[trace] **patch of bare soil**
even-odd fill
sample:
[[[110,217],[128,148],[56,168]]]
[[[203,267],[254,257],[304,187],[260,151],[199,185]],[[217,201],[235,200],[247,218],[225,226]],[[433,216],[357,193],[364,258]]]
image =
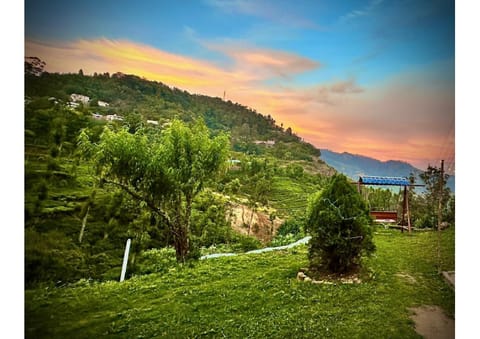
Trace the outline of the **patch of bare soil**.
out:
[[[228,217],[231,222],[232,228],[237,232],[242,234],[254,236],[264,243],[266,243],[271,240],[280,226],[284,221],[276,216],[273,221],[272,221],[267,213],[260,211],[254,211],[246,205],[235,203],[231,205]]]
[[[455,337],[455,321],[447,316],[441,308],[437,306],[429,306],[425,305],[420,307],[410,309],[413,313],[411,317],[415,324],[415,331],[427,339],[449,339]]]
[[[301,281],[310,281],[315,284],[358,284],[362,282],[360,275],[360,267],[358,266],[350,271],[342,274],[337,274],[331,273],[327,270],[318,270],[314,271],[304,268],[300,269],[297,275],[297,279]]]

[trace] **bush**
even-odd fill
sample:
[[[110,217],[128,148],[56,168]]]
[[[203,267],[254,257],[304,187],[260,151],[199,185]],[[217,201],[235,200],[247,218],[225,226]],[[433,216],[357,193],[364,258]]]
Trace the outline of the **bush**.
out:
[[[175,267],[177,263],[175,249],[171,247],[167,247],[159,249],[152,249],[142,252],[138,260],[136,268],[136,273],[141,274],[160,273],[167,272],[170,268]]]
[[[285,235],[278,235],[270,242],[270,246],[273,247],[288,245],[297,241],[303,238],[303,234],[297,234],[289,233]]]
[[[46,233],[39,233],[30,227],[25,230],[25,281],[27,289],[41,282],[71,282],[86,276],[88,273],[85,254],[72,242],[72,240],[59,231],[50,231]]]
[[[297,235],[298,234],[302,234],[303,236],[303,220],[295,219],[288,219],[278,228],[277,232],[277,236],[285,236],[289,234]]]
[[[232,249],[236,252],[244,252],[252,250],[258,249],[262,246],[261,245],[260,241],[256,238],[249,236],[240,234],[236,234],[233,239],[234,243],[233,245],[232,243]]]
[[[309,251],[310,269],[319,271],[325,268],[331,272],[338,273],[343,273],[355,268],[360,264],[361,255],[373,253],[375,249],[372,238],[371,220],[367,206],[359,194],[344,175],[335,175],[324,189],[313,196],[309,202],[307,212],[307,228],[312,235]]]

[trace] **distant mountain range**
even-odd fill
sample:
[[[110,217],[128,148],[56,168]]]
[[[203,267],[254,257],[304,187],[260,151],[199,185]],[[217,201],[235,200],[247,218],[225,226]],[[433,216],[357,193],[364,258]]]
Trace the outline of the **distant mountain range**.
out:
[[[334,152],[326,149],[321,149],[321,154],[320,158],[338,171],[357,181],[359,176],[367,175],[376,176],[395,176],[408,177],[411,172],[415,174],[417,183],[421,183],[419,176],[423,171],[406,162],[394,160],[382,161],[372,158],[360,155],[353,154],[345,152],[341,153]],[[447,186],[455,193],[455,176],[450,176],[447,182]]]

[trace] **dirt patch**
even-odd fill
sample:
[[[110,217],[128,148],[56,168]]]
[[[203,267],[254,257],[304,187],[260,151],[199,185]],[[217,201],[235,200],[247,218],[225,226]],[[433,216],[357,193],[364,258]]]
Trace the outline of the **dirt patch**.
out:
[[[271,220],[268,212],[258,210],[254,211],[246,205],[233,203],[235,204],[231,204],[228,217],[234,230],[239,233],[254,236],[264,243],[266,243],[271,240],[280,226],[284,221],[276,216],[273,221]]]
[[[433,338],[438,339],[449,339],[455,337],[455,321],[447,316],[441,308],[437,306],[425,306],[409,309],[414,313],[411,317],[415,324],[415,331],[427,339]]]
[[[360,268],[361,267],[357,266],[350,271],[346,273],[340,274],[331,273],[326,270],[317,270],[313,271],[305,268],[300,269],[297,275],[297,280],[311,282],[314,284],[359,284],[362,282],[360,278]]]

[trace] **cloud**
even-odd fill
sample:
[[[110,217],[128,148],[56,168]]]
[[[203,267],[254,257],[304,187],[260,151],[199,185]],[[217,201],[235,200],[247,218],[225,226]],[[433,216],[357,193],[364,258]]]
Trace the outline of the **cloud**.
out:
[[[314,22],[297,13],[294,5],[282,3],[283,7],[277,2],[249,0],[205,0],[205,4],[229,14],[241,14],[254,16],[269,20],[269,21],[301,28],[305,28],[319,30],[323,29],[321,26]],[[288,8],[285,6],[289,5]]]
[[[226,71],[208,62],[182,56],[170,53],[144,45],[124,40],[96,39],[98,40],[79,40],[74,42],[53,44],[46,44],[42,42],[26,41],[26,54],[38,56],[47,62],[47,70],[51,72],[71,72],[75,70],[73,65],[78,65],[85,73],[90,74],[94,72],[121,72],[135,74],[153,80],[161,81],[173,86],[184,87],[197,90],[202,88],[219,87],[226,83],[246,84],[254,79],[252,75],[239,71]]]
[[[344,93],[342,94],[349,93],[360,93],[364,91],[364,90],[357,85],[355,84],[354,80],[350,79],[352,80],[338,82],[330,86],[330,91],[334,93]]]
[[[384,0],[371,0],[368,5],[364,7],[361,9],[355,9],[340,17],[339,20],[341,23],[345,23],[352,20],[363,16],[367,16],[371,14],[383,1]]]
[[[227,42],[220,43],[203,42],[204,46],[212,50],[220,52],[230,57],[235,63],[235,68],[242,68],[252,74],[255,74],[261,78],[280,77],[288,78],[292,76],[319,68],[321,65],[316,61],[291,53],[281,51],[266,49],[262,49],[246,44],[242,44],[238,42]]]

